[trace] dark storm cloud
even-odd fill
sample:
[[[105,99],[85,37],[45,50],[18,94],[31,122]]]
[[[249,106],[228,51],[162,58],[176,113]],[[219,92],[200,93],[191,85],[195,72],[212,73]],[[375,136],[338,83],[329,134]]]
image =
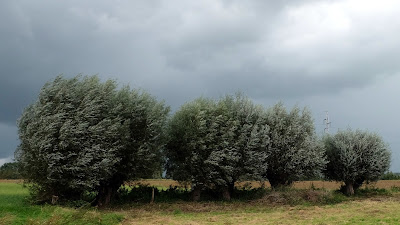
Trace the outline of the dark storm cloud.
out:
[[[16,148],[18,142],[17,129],[15,126],[13,126],[5,124],[0,123],[0,143],[2,143],[0,150],[0,159],[5,158],[13,158],[14,154],[13,153]]]
[[[91,8],[81,3],[77,5],[48,1],[44,4],[38,4],[27,1],[2,1],[0,9],[1,20],[0,25],[2,32],[0,47],[1,51],[0,60],[1,75],[0,80],[0,95],[2,99],[0,104],[1,122],[16,124],[15,120],[19,117],[24,106],[33,101],[42,85],[47,81],[59,74],[65,73],[68,77],[80,73],[94,74],[99,73],[125,75],[134,67],[139,73],[145,63],[139,61],[145,55],[146,47],[145,39],[138,30],[130,32],[118,31],[118,27],[113,26],[112,15],[103,15],[101,10],[108,10],[104,4],[94,4],[98,7],[104,7],[101,9]]]
[[[1,95],[8,96],[0,107],[3,116],[0,121],[13,123],[22,110],[21,105],[30,103],[44,82],[61,73],[71,76],[78,73],[91,74],[99,73],[103,77],[115,77],[123,83],[129,82],[134,86],[142,86],[172,101],[171,105],[179,105],[182,99],[177,99],[173,97],[181,94],[171,94],[171,85],[192,86],[187,88],[194,96],[200,94],[206,89],[217,90],[222,93],[232,89],[250,90],[261,95],[297,96],[320,93],[321,89],[316,85],[325,85],[324,90],[337,91],[341,89],[349,74],[363,74],[364,78],[355,82],[345,82],[345,87],[353,85],[358,86],[368,84],[375,74],[374,68],[363,71],[354,71],[362,64],[372,65],[369,59],[350,59],[355,55],[346,55],[342,57],[334,52],[337,48],[328,42],[324,48],[295,49],[285,46],[298,39],[290,35],[283,35],[292,31],[282,31],[287,21],[286,12],[288,8],[314,1],[234,1],[195,3],[168,4],[164,1],[133,2],[123,1],[114,6],[102,1],[91,4],[87,2],[72,2],[36,4],[28,1],[4,1],[1,10],[4,19],[1,26],[6,31],[2,42],[2,82]],[[285,91],[277,86],[290,88]],[[319,77],[319,73],[324,73],[326,77]],[[362,47],[350,51],[361,51]],[[336,69],[339,63],[343,69]]]
[[[237,0],[175,1],[156,0],[144,1],[66,1],[60,2],[45,0],[40,2],[5,0],[0,2],[0,104],[0,132],[4,146],[0,158],[12,155],[16,145],[15,124],[24,107],[36,99],[42,85],[59,74],[70,77],[80,73],[89,75],[98,74],[103,79],[116,79],[122,84],[128,84],[132,87],[144,88],[176,109],[183,103],[201,95],[215,97],[240,90],[261,103],[278,100],[292,103],[303,102],[320,111],[328,110],[329,104],[324,101],[344,104],[343,110],[335,112],[344,122],[349,118],[362,121],[351,115],[361,113],[351,108],[352,92],[370,93],[369,89],[379,82],[381,90],[387,88],[386,80],[395,80],[399,77],[400,65],[398,61],[400,30],[399,20],[400,4],[396,1],[374,3],[357,0],[337,1],[288,0],[284,1],[241,1]],[[393,130],[383,129],[384,136],[393,139]],[[400,110],[391,104],[391,111]],[[398,142],[388,140],[397,148]],[[356,101],[365,101],[359,95]],[[386,103],[386,101],[372,98],[376,101]],[[385,113],[376,110],[378,116]],[[371,127],[380,126],[370,123]]]
[[[240,16],[234,16],[215,14],[199,20],[191,18],[179,29],[174,33],[173,40],[164,45],[163,54],[167,61],[167,66],[174,68],[200,80],[199,84],[204,88],[222,92],[232,89],[250,90],[250,92],[259,93],[255,97],[264,97],[258,95],[289,97],[336,93],[348,88],[361,88],[375,82],[378,78],[394,75],[400,68],[395,56],[400,50],[400,45],[395,44],[399,34],[392,29],[379,33],[370,32],[391,19],[390,15],[381,23],[370,25],[371,31],[365,28],[365,18],[360,16],[349,22],[349,18],[335,10],[331,12],[323,5],[316,4],[316,9],[321,8],[322,13],[328,13],[327,21],[307,27],[308,12],[312,16],[315,10],[285,8],[270,15],[264,15],[261,10],[240,11]],[[337,13],[339,17],[339,23],[331,20]]]

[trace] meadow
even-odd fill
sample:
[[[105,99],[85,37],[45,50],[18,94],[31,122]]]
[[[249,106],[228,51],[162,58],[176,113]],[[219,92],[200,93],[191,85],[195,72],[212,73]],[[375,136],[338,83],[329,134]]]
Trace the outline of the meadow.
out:
[[[69,224],[119,224],[123,219],[123,215],[112,212],[89,209],[76,209],[68,207],[64,207],[48,205],[33,205],[29,203],[29,196],[28,189],[23,187],[22,183],[19,181],[10,181],[0,180],[0,224]]]
[[[360,194],[353,197],[346,197],[334,191],[341,184],[333,182],[311,181],[297,182],[292,189],[277,192],[269,191],[263,198],[245,201],[241,200],[234,200],[229,202],[219,201],[211,201],[191,202],[185,201],[163,202],[148,203],[134,202],[127,204],[117,204],[105,209],[99,209],[91,207],[84,207],[76,208],[69,206],[35,205],[30,204],[28,190],[22,186],[21,181],[10,181],[0,180],[0,224],[400,224],[400,181],[383,181],[364,187]],[[178,184],[170,180],[146,180],[139,182],[163,189]],[[261,184],[255,182],[238,184],[238,186],[247,188],[251,186],[256,187]]]

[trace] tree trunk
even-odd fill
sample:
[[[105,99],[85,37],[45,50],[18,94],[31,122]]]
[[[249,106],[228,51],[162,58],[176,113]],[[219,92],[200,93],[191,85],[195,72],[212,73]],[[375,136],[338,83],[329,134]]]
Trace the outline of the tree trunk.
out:
[[[154,203],[155,191],[154,186],[152,189],[152,194],[150,204],[153,204]]]
[[[98,194],[96,198],[96,205],[99,207],[103,207],[109,204],[110,204],[111,200],[113,196],[113,188],[110,186],[103,186],[99,188]]]
[[[100,185],[98,188],[98,192],[96,198],[92,203],[93,206],[104,207],[110,204],[118,190],[124,182],[125,179],[126,181],[126,177],[122,176],[119,174],[117,174],[110,179],[100,183]]]
[[[231,197],[234,197],[235,185],[235,181],[233,181],[233,182],[229,184],[229,190]]]
[[[289,187],[292,185],[292,181],[283,179],[268,178],[268,180],[271,186],[271,188],[276,190],[277,189]]]
[[[354,191],[355,191],[361,187],[364,181],[364,179],[356,179],[353,185],[353,187]]]
[[[276,189],[278,187],[278,183],[277,183],[272,179],[268,179],[269,183],[270,183],[271,189]]]
[[[269,179],[270,184],[272,189],[278,189],[285,186],[285,185],[280,182],[279,180],[273,179]]]
[[[230,189],[229,187],[224,187],[222,190],[222,194],[223,200],[229,201],[231,200],[231,196]]]
[[[345,194],[349,196],[354,195],[354,193],[353,182],[346,182],[345,185],[345,192],[346,192]]]
[[[108,185],[103,185],[99,187],[98,193],[94,202],[98,207],[104,207],[110,204],[114,196],[119,188],[122,184],[122,183],[115,182],[114,184]]]
[[[199,201],[201,196],[201,187],[195,187],[197,186],[193,187],[192,194],[192,200],[195,201]]]
[[[59,198],[58,196],[54,195],[52,197],[51,204],[54,205],[56,204]]]

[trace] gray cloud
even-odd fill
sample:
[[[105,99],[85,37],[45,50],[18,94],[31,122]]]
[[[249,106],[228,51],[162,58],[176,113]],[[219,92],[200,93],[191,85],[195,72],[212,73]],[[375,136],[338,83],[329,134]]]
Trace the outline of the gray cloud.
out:
[[[17,146],[18,142],[17,129],[15,125],[13,126],[5,124],[0,123],[0,143],[2,143],[0,150],[0,159],[5,158],[13,158],[13,153],[15,150]]]
[[[400,125],[394,118],[396,114],[385,111],[398,112],[400,108],[391,101],[400,94],[389,81],[397,82],[400,76],[398,60],[400,31],[399,17],[400,5],[397,1],[377,2],[366,2],[357,0],[339,1],[288,0],[284,1],[266,1],[210,0],[198,2],[153,0],[149,1],[130,1],[124,0],[112,3],[105,1],[76,1],[56,2],[48,0],[40,2],[4,0],[0,2],[0,28],[3,32],[0,38],[0,128],[2,143],[6,143],[0,158],[12,157],[17,141],[15,122],[25,106],[34,101],[43,83],[62,73],[69,77],[78,74],[97,74],[104,79],[117,79],[120,83],[146,89],[176,109],[183,103],[201,95],[215,97],[241,90],[260,103],[268,105],[280,100],[290,105],[297,103],[310,106],[314,110],[317,118],[327,109],[345,126],[347,120],[349,125],[379,131],[390,144],[395,152],[400,152],[400,145],[392,128]],[[354,102],[362,103],[358,110]],[[400,170],[398,161],[393,168]],[[389,97],[385,90],[392,90]],[[368,107],[367,103],[380,107]]]

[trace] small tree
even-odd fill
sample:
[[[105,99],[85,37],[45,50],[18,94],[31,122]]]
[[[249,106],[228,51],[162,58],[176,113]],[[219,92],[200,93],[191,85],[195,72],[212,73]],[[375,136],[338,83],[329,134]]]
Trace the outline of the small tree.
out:
[[[18,163],[14,162],[10,162],[3,164],[0,168],[0,179],[20,179],[22,178],[18,171]]]
[[[210,99],[200,98],[185,104],[175,114],[169,124],[169,140],[166,149],[167,165],[167,174],[178,181],[191,183],[193,188],[193,199],[198,201],[202,188],[215,188],[222,191],[224,199],[230,199],[234,183],[243,177],[255,179],[261,179],[261,172],[264,168],[266,155],[263,149],[268,142],[268,127],[262,123],[262,109],[256,106],[248,99],[238,94],[236,97],[228,96],[218,102]]]
[[[355,190],[356,190],[366,181],[376,181],[381,178],[384,173],[389,169],[391,154],[387,146],[383,141],[381,137],[374,133],[359,130],[353,131],[349,128],[348,130],[340,131],[333,136],[326,136],[324,140],[327,156],[329,161],[325,172],[328,179],[344,182],[344,192],[348,195],[353,195]]]
[[[394,173],[390,171],[382,175],[381,180],[400,180],[400,174],[398,173]]]
[[[60,76],[53,81],[46,84],[42,89],[36,102],[26,108],[18,122],[20,143],[16,153],[16,158],[20,165],[21,172],[28,182],[32,182],[37,189],[40,198],[47,200],[53,195],[68,199],[79,198],[85,191],[98,191],[96,203],[101,206],[109,203],[113,195],[125,180],[152,176],[154,172],[160,167],[161,159],[160,150],[163,145],[163,139],[162,130],[166,121],[168,110],[165,106],[147,93],[135,90],[131,90],[127,87],[117,90],[116,82],[109,80],[102,84],[97,76],[83,77],[78,76],[71,79],[65,79]]]
[[[320,176],[322,170],[326,166],[326,161],[322,144],[317,139],[313,122],[310,111],[305,108],[301,112],[298,107],[295,107],[288,113],[282,103],[278,103],[267,111],[267,117],[266,122],[270,128],[270,143],[266,149],[268,154],[267,163],[267,168],[264,175],[270,182],[272,188],[276,188],[280,186],[287,186],[292,184],[292,182],[307,177],[313,177]]]

